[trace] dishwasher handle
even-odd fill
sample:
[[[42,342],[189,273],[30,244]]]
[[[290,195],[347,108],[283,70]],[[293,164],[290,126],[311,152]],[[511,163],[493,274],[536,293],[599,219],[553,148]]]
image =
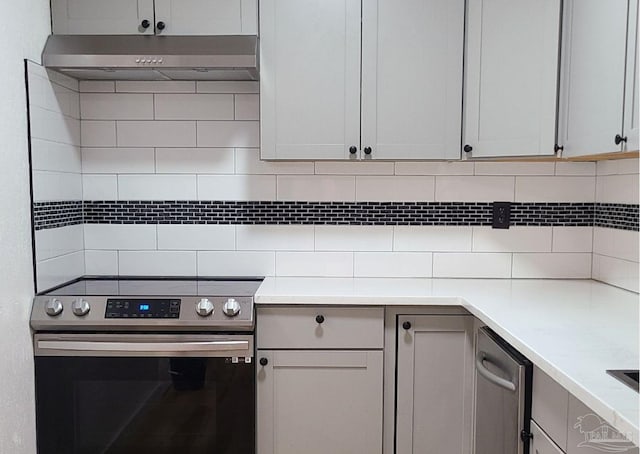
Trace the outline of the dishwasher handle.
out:
[[[479,374],[491,383],[502,388],[512,392],[515,392],[517,388],[515,384],[508,380],[502,378],[494,374],[487,369],[484,364],[485,361],[490,362],[487,358],[486,352],[479,351],[476,356],[476,368]]]

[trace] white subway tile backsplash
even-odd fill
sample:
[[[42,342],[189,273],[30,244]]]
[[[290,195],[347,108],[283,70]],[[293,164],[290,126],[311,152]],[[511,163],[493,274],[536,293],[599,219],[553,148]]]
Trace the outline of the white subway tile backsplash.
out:
[[[407,176],[403,177],[391,176],[356,176],[356,201],[434,201],[434,177],[418,176]]]
[[[253,175],[249,176],[241,175],[197,175],[198,200],[234,200],[238,201],[247,200],[275,200],[276,196],[276,177],[271,175]]]
[[[569,176],[571,177],[516,177],[516,202],[593,202],[595,195],[595,177]]]
[[[235,227],[230,225],[174,225],[162,224],[157,226],[157,246],[159,250],[219,250],[235,250]]]
[[[32,106],[30,112],[30,119],[31,137],[33,138],[73,145],[80,146],[80,121],[64,115],[60,113],[45,109],[36,106]]]
[[[349,252],[278,252],[276,254],[276,273],[279,276],[296,277],[353,277],[353,253]]]
[[[554,175],[555,171],[555,162],[475,162],[475,175],[532,175]]]
[[[197,93],[254,93],[259,93],[259,82],[255,81],[197,81]]]
[[[555,174],[558,176],[592,176],[596,174],[596,163],[592,162],[556,162],[556,169]]]
[[[598,161],[597,166],[597,176],[606,175],[638,174],[640,171],[638,157],[633,159],[628,159],[610,160]]]
[[[259,96],[258,94],[234,94],[235,102],[235,120],[259,120],[260,113]]]
[[[84,224],[84,230],[85,248],[91,250],[154,250],[157,248],[156,225],[108,224]]]
[[[197,188],[195,175],[118,175],[118,196],[119,200],[197,200]]]
[[[100,250],[85,250],[85,272],[87,275],[104,276],[118,276],[118,251]]]
[[[594,254],[593,257],[593,271],[592,275],[593,279],[608,283],[608,284],[623,288],[638,293],[640,289],[639,281],[640,269],[638,262],[634,262],[616,258]]]
[[[490,227],[473,227],[473,252],[551,252],[552,244],[552,227],[512,227],[508,229],[493,229]]]
[[[136,173],[155,173],[155,160],[153,148],[96,148],[84,147],[82,150],[82,172],[95,174]]]
[[[514,201],[514,177],[498,176],[437,176],[435,183],[435,201],[485,202],[496,201]]]
[[[37,170],[80,173],[82,160],[80,147],[73,145],[33,138],[31,141],[31,147],[32,169]]]
[[[179,173],[202,174],[234,174],[234,148],[156,148],[156,173]]]
[[[434,253],[433,258],[433,277],[438,278],[511,278],[512,254],[508,253]]]
[[[274,161],[264,161],[260,160],[260,150],[257,148],[235,148],[235,154],[236,158],[235,171],[236,174],[269,174],[273,175],[296,174],[314,174],[314,163],[306,161],[288,161],[284,162]]]
[[[83,93],[80,97],[80,107],[82,120],[152,120],[154,117],[154,102],[152,94],[129,94],[107,93]]]
[[[79,82],[79,91],[82,93],[106,93],[115,92],[115,81],[89,80],[84,80]]]
[[[83,235],[83,226],[80,224],[57,228],[40,230],[35,232],[36,253],[36,261],[41,261],[83,250],[84,246]]]
[[[243,276],[247,277],[256,276],[275,276],[275,252],[271,251],[266,252],[262,251],[255,252],[251,251],[223,251],[221,252],[198,252],[198,273],[202,276]]]
[[[598,227],[594,227],[593,250],[594,254],[597,254],[637,262],[639,261],[639,249],[640,245],[639,241],[640,237],[639,233],[635,231],[631,231]]]
[[[255,121],[197,121],[197,145],[200,147],[224,147],[247,148],[256,148],[260,146],[260,133],[259,122]]]
[[[638,174],[630,174],[628,175],[606,175],[597,177],[596,198],[596,202],[603,203],[615,203],[638,204],[639,198],[639,178]]]
[[[82,198],[85,200],[118,200],[118,180],[117,175],[100,175],[84,174],[82,177]]]
[[[561,227],[553,227],[553,241],[552,252],[592,252],[593,231],[593,227]]]
[[[196,147],[196,121],[117,121],[117,143],[119,147]]]
[[[402,252],[356,252],[354,255],[354,277],[373,278],[377,277],[382,278],[388,277],[393,278],[430,278],[432,275],[432,253]]]
[[[315,250],[320,251],[391,251],[393,246],[393,226],[347,226],[319,225],[315,227]]]
[[[315,164],[315,174],[340,175],[394,175],[394,162],[370,161],[358,162],[326,161],[317,161]]]
[[[234,120],[234,99],[233,95],[227,94],[155,94],[155,120]]]
[[[195,251],[119,251],[119,275],[173,276],[197,276],[197,263]]]
[[[195,93],[195,81],[116,81],[116,91],[123,93]]]
[[[313,201],[355,201],[355,177],[351,176],[314,176],[278,175],[277,180],[277,200],[284,200]]]
[[[45,78],[30,73],[28,78],[29,102],[32,108],[36,106],[47,110],[65,115],[74,119],[79,119],[79,95],[76,91],[55,83]]]
[[[474,163],[470,162],[416,162],[403,161],[395,163],[395,174],[400,175],[474,175]]]
[[[298,225],[239,225],[236,227],[237,243],[237,250],[247,250],[251,251],[268,250],[297,251],[312,251],[314,248],[314,226]]]
[[[515,253],[513,256],[513,267],[512,278],[527,278],[546,279],[555,278],[578,279],[587,279],[591,277],[591,254],[587,253]]]
[[[81,143],[83,147],[112,147],[116,146],[116,121],[103,121],[81,120]]]
[[[449,252],[470,252],[472,248],[472,227],[444,226],[394,226],[394,251],[418,251]]]
[[[33,202],[46,201],[82,200],[82,182],[81,175],[76,173],[66,173],[42,171],[33,171]]]
[[[48,79],[55,84],[60,85],[76,92],[80,91],[79,90],[79,82],[78,80],[54,70],[46,69],[46,75],[42,76]]]
[[[42,292],[76,278],[85,274],[84,254],[81,250],[73,253],[38,262],[36,264],[37,286],[37,291]]]

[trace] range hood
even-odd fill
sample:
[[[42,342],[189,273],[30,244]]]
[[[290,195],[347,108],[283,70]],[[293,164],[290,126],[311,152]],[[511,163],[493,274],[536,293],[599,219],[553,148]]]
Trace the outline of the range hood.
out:
[[[44,66],[81,80],[259,80],[258,38],[254,36],[235,35],[231,36],[141,36],[119,35],[51,35],[48,39],[43,52],[43,62]]]

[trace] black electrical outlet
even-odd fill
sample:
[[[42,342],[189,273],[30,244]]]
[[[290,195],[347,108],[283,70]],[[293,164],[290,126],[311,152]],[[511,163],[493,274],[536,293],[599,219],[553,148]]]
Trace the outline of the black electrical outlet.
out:
[[[510,224],[511,206],[511,202],[494,202],[493,205],[492,228],[497,229],[509,229]]]

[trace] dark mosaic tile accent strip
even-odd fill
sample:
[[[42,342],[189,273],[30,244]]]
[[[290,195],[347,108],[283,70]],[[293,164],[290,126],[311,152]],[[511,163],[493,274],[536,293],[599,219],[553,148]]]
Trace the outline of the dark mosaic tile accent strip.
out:
[[[33,204],[33,220],[35,230],[49,229],[79,224],[83,223],[83,201],[57,201],[55,202],[38,202]]]
[[[597,203],[595,209],[595,219],[594,226],[625,230],[640,231],[640,214],[639,205],[604,203]]]
[[[34,217],[36,230],[59,227],[81,223],[96,224],[291,224],[307,225],[420,225],[443,226],[491,226],[492,202],[312,202],[290,201],[84,201],[67,202],[44,202],[34,204]],[[579,203],[513,203],[511,209],[511,226],[597,226],[638,231],[638,205]]]

